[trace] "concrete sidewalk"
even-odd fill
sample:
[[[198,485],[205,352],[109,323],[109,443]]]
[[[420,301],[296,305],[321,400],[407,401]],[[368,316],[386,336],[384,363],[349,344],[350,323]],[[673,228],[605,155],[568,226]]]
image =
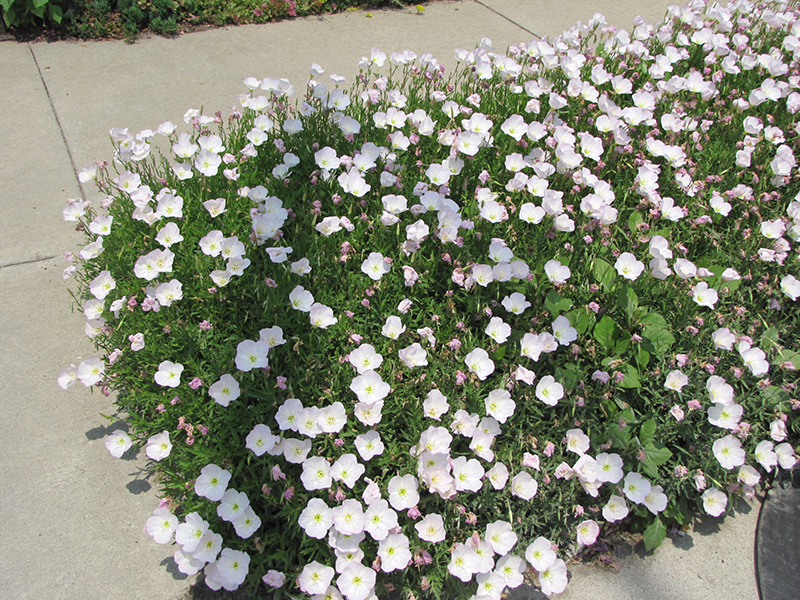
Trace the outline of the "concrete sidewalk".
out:
[[[0,404],[4,418],[0,422],[0,597],[99,600],[111,598],[173,600],[184,597],[191,582],[173,568],[170,549],[156,545],[141,529],[159,500],[139,470],[143,462],[111,459],[102,441],[116,427],[99,416],[114,413],[112,400],[77,386],[64,393],[55,381],[60,369],[92,354],[91,344],[82,333],[83,315],[71,314],[68,287],[61,279],[64,250],[75,251],[83,238],[61,220],[65,199],[94,191],[81,189],[74,171],[99,159],[110,160],[109,127],[154,128],[163,121],[179,122],[187,108],[204,108],[206,114],[230,109],[245,77],[286,77],[302,88],[312,61],[353,81],[359,58],[376,46],[387,53],[406,49],[430,53],[449,66],[456,48],[472,49],[485,36],[499,48],[559,32],[602,11],[613,25],[628,29],[637,14],[655,23],[671,4],[665,0],[468,0],[431,3],[422,16],[410,10],[359,12],[200,32],[174,38],[146,37],[131,45],[119,42],[0,43],[0,168],[2,220],[0,224],[0,361]],[[643,559],[635,555],[624,560],[619,574],[581,567],[571,569],[575,576],[562,597],[573,600],[696,600],[716,598],[757,599],[752,545],[758,510],[757,504],[720,523],[707,521]],[[515,599],[539,597],[531,590],[515,590]]]

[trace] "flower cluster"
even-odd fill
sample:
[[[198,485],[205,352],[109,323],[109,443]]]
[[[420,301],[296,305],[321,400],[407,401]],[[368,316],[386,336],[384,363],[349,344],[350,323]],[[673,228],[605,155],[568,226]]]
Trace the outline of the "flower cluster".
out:
[[[89,237],[64,274],[77,277],[86,333],[106,355],[65,368],[58,382],[115,389],[131,430],[111,433],[105,444],[115,458],[141,445],[162,476],[163,501],[145,527],[157,543],[174,543],[179,571],[203,574],[211,589],[266,588],[294,594],[363,600],[399,587],[416,597],[497,598],[529,577],[549,596],[567,586],[566,559],[595,544],[609,524],[636,523],[648,548],[659,546],[669,527],[689,523],[692,508],[720,517],[735,494],[747,496],[795,463],[798,428],[800,179],[795,158],[800,131],[800,13],[786,5],[738,1],[726,8],[694,1],[655,26],[639,21],[631,32],[609,28],[600,14],[553,40],[521,44],[499,54],[486,39],[473,51],[456,51],[460,66],[449,78],[434,56],[372,50],[352,87],[315,64],[299,102],[289,81],[248,78],[238,107],[226,118],[187,111],[185,132],[169,121],[152,131],[113,130],[114,164],[97,163],[79,173],[107,194],[99,209],[82,199],[69,200],[63,214]]]

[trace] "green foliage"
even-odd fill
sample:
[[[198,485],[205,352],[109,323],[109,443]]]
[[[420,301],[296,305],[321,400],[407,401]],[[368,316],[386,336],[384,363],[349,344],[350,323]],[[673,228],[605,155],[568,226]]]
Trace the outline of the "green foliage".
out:
[[[60,25],[63,15],[63,9],[61,5],[61,0],[0,0],[0,9],[6,26],[14,28],[25,28],[53,24]]]

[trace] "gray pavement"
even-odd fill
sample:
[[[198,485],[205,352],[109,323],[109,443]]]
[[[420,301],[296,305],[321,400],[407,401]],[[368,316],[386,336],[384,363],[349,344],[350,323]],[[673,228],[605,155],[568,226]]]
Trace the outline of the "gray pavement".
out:
[[[670,3],[663,0],[470,0],[434,2],[419,16],[412,10],[372,11],[371,19],[361,12],[199,32],[172,39],[145,37],[130,45],[117,41],[18,44],[14,40],[0,41],[0,230],[0,408],[0,597],[12,600],[31,598],[102,600],[111,598],[173,600],[184,597],[192,581],[172,569],[170,549],[156,545],[141,529],[159,499],[139,470],[144,462],[111,459],[102,440],[114,427],[99,415],[114,412],[111,399],[78,387],[62,392],[55,382],[60,369],[93,353],[82,331],[83,316],[71,313],[68,287],[61,279],[63,251],[77,249],[82,237],[60,219],[65,200],[83,194],[74,172],[97,159],[110,159],[109,127],[154,128],[166,119],[177,123],[189,107],[228,111],[245,77],[286,77],[302,88],[312,62],[352,80],[360,57],[376,46],[388,53],[405,49],[430,53],[450,65],[455,47],[472,48],[485,36],[499,48],[558,32],[601,11],[613,25],[629,29],[635,15],[658,21]],[[758,503],[721,522],[705,520],[645,558],[634,554],[622,560],[620,574],[582,566],[572,567],[573,579],[562,597],[571,600],[696,600],[716,598],[757,599],[753,549]],[[516,590],[515,599],[536,597],[532,591]]]

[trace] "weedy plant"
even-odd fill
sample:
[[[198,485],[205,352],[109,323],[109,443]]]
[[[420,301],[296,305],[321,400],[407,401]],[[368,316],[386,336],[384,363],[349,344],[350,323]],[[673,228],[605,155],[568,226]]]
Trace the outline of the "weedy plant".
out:
[[[157,543],[174,545],[178,568],[189,575],[202,570],[210,588],[358,600],[400,590],[410,598],[496,597],[528,578],[549,595],[565,590],[568,559],[592,547],[611,526],[642,532],[647,549],[659,546],[669,528],[688,524],[694,511],[723,516],[735,495],[749,497],[796,461],[798,429],[800,180],[797,171],[800,35],[798,11],[788,5],[737,2],[727,7],[699,2],[671,11],[657,27],[639,21],[631,33],[607,27],[600,15],[552,40],[521,44],[499,54],[486,39],[474,51],[456,51],[459,67],[450,76],[430,54],[370,52],[352,86],[315,65],[297,103],[289,81],[247,78],[240,108],[227,116],[188,111],[181,126],[166,121],[153,131],[112,130],[115,158],[81,171],[107,195],[98,208],[81,199],[70,200],[63,214],[88,236],[64,276],[74,275],[87,332],[104,355],[65,369],[59,381],[113,390],[130,430],[110,434],[106,444],[113,457],[143,448],[159,478],[163,500],[145,526]]]

